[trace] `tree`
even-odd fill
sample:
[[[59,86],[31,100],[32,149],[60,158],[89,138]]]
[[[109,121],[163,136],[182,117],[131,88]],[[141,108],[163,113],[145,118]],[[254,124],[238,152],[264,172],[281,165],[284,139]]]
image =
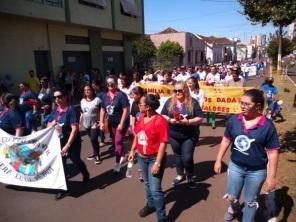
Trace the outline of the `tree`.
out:
[[[170,69],[175,66],[179,66],[183,57],[183,50],[182,46],[178,43],[167,40],[167,41],[161,43],[156,53],[156,57],[153,62],[153,65],[154,69],[162,69],[167,70],[165,69]]]
[[[138,66],[139,70],[146,69],[149,67],[150,61],[155,55],[156,51],[156,48],[151,40],[149,36],[145,36],[137,40],[133,43],[133,56],[135,60],[135,64]]]
[[[295,49],[296,51],[296,37],[294,37],[291,42],[291,46],[290,50],[292,53]]]
[[[296,0],[237,0],[243,8],[242,14],[246,15],[249,20],[254,23],[261,23],[263,26],[270,22],[272,22],[275,27],[278,27],[278,65],[277,70],[280,75],[282,69],[281,66],[281,58],[282,44],[283,28],[292,23],[296,18]]]
[[[278,47],[279,43],[278,38],[276,35],[271,35],[270,38],[269,44],[267,48],[267,52],[269,57],[271,57],[275,62],[277,59],[278,51]],[[289,54],[293,51],[292,42],[287,38],[282,38],[282,55],[283,57]]]
[[[158,49],[156,54],[158,58],[170,58],[183,56],[183,49],[181,45],[177,42],[173,42],[169,40],[166,41],[161,43]]]

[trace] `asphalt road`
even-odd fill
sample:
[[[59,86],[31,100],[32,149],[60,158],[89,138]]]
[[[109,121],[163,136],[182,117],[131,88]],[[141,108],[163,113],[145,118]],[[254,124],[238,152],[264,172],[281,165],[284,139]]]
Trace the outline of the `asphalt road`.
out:
[[[96,165],[91,161],[87,161],[86,158],[91,152],[90,141],[85,135],[83,138],[83,147],[81,156],[86,163],[91,175],[90,181],[86,188],[82,189],[80,187],[81,175],[74,171],[71,179],[69,185],[74,191],[70,195],[59,201],[54,201],[54,191],[31,189],[17,190],[0,183],[0,221],[4,222],[15,222],[19,221],[28,222],[63,222],[67,221],[76,222],[122,222],[137,222],[141,221],[145,222],[156,221],[156,215],[152,214],[143,219],[138,216],[138,212],[145,204],[144,187],[142,183],[137,180],[137,174],[138,165],[134,165],[132,178],[125,178],[125,166],[120,175],[114,175],[112,171],[114,162],[114,155],[108,150],[108,146],[102,148],[102,153],[103,161],[101,165]],[[201,133],[199,144],[194,153],[195,167],[195,174],[198,185],[196,189],[191,189],[186,186],[186,183],[180,185],[175,189],[172,188],[171,183],[175,176],[174,161],[170,145],[167,150],[167,166],[163,180],[163,187],[166,197],[166,208],[168,215],[176,221],[185,222],[216,222],[223,221],[223,216],[227,206],[226,201],[222,199],[226,186],[226,168],[229,154],[225,156],[224,172],[220,175],[215,175],[213,171],[213,167],[217,152],[224,130],[224,124],[223,120],[219,120],[217,129],[213,129],[204,123],[201,127]],[[255,79],[248,81],[248,85],[258,86],[262,79],[253,78]],[[126,140],[125,149],[129,149],[130,144]],[[71,167],[70,160],[69,161],[69,167]]]

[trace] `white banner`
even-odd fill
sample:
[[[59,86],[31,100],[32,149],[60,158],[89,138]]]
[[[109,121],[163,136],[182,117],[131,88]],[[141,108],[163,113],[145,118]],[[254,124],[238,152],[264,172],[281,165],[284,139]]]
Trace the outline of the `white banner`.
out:
[[[7,184],[30,187],[67,190],[62,160],[60,153],[61,150],[60,145],[60,140],[54,128],[47,128],[23,137],[16,137],[9,134],[0,129],[0,182]]]

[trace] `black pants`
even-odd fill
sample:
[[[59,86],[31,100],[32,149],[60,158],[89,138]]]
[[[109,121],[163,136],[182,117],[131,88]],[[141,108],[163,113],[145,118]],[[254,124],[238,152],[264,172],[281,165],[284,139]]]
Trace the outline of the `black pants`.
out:
[[[103,144],[105,140],[105,133],[101,130],[99,128],[99,134],[100,140]]]
[[[194,174],[194,163],[193,156],[195,148],[197,141],[196,137],[192,137],[184,139],[177,139],[170,137],[169,141],[172,147],[175,156],[175,160],[177,173],[179,175],[184,175],[184,170],[185,168],[185,173],[188,179],[192,178]]]
[[[95,128],[96,129],[89,128],[87,129],[86,130],[91,141],[92,146],[93,150],[93,154],[97,156],[100,156],[100,147],[98,142],[99,130]]]
[[[71,146],[69,150],[68,156],[62,158],[63,162],[63,166],[65,171],[65,175],[67,175],[67,172],[68,170],[66,166],[66,162],[67,158],[71,158],[70,159],[73,163],[74,166],[78,168],[78,169],[82,174],[84,176],[88,176],[89,174],[89,173],[84,162],[82,161],[80,156],[81,150],[81,140],[82,139],[78,138],[76,139],[75,139]],[[67,140],[61,140],[61,148],[65,145]],[[67,176],[66,178],[66,183],[67,181]]]

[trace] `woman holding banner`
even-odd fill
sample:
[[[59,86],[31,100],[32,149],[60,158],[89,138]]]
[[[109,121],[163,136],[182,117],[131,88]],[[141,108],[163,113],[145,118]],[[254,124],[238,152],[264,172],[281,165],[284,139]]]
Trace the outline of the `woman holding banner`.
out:
[[[196,99],[192,98],[188,87],[185,82],[179,81],[175,84],[173,92],[174,92],[172,97],[167,100],[163,108],[161,113],[167,120],[169,124],[169,134],[170,136],[169,141],[171,145],[175,155],[177,175],[173,182],[174,186],[180,183],[187,177],[188,184],[190,188],[195,188],[196,185],[193,179],[194,169],[194,162],[193,158],[194,150],[198,140],[197,136],[199,133],[199,125],[202,121],[203,115],[202,111]]]
[[[83,184],[87,183],[89,179],[89,173],[84,162],[80,159],[81,147],[81,140],[79,132],[79,117],[78,113],[73,106],[68,106],[66,99],[66,94],[61,90],[55,90],[53,96],[56,106],[52,113],[51,112],[51,117],[48,124],[48,127],[52,127],[56,126],[59,134],[61,146],[61,153],[63,161],[64,169],[67,175],[66,159],[69,157],[75,166],[79,169],[83,176]],[[67,192],[63,191],[59,191],[56,195],[56,200],[61,199],[67,195]]]
[[[258,196],[265,180],[267,185],[267,192],[274,190],[276,185],[276,171],[280,146],[276,129],[273,123],[262,114],[264,107],[264,97],[263,92],[257,89],[252,89],[245,92],[240,101],[242,113],[231,117],[227,125],[219,150],[215,163],[214,170],[217,174],[221,174],[222,163],[222,159],[230,145],[231,147],[231,153],[230,162],[228,166],[228,176],[227,191],[224,198],[230,202],[230,206],[225,215],[225,221],[232,221],[237,213],[241,211],[239,202],[242,189],[244,190],[244,209],[242,221],[247,222],[253,221],[258,207]]]

